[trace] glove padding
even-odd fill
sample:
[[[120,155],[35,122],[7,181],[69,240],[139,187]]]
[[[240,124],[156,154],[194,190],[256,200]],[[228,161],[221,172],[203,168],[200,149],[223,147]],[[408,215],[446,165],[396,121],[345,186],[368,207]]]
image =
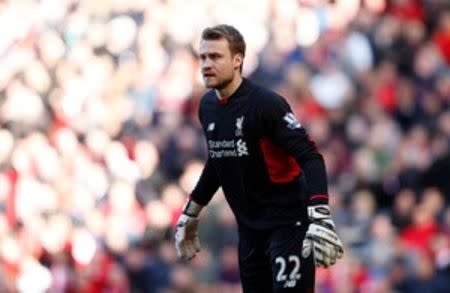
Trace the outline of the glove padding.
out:
[[[308,207],[308,216],[311,221],[304,242],[303,240],[302,255],[304,258],[308,257],[312,251],[316,267],[323,267],[327,268],[336,263],[337,260],[343,256],[343,245],[335,230],[335,226],[331,218],[331,213],[328,205],[317,205]]]
[[[189,216],[183,213],[179,218],[176,226],[175,239],[175,244],[178,258],[186,260],[191,260],[200,250],[200,244],[198,236],[198,218]]]

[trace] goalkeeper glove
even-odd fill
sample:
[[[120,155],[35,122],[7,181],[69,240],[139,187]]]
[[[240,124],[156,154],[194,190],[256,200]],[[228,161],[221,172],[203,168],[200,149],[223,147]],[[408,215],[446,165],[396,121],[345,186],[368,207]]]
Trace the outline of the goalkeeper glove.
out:
[[[175,245],[177,253],[178,258],[185,260],[191,260],[200,250],[200,244],[198,236],[198,216],[203,206],[197,204],[191,200],[188,200],[183,210],[183,212],[180,216],[177,222],[175,234]]]
[[[327,268],[337,262],[335,261],[343,256],[343,245],[336,232],[334,223],[331,217],[330,207],[327,205],[308,206],[308,216],[311,222],[307,231],[305,239],[303,242],[302,255],[305,258],[309,256],[312,251],[315,264],[318,267],[323,267]]]

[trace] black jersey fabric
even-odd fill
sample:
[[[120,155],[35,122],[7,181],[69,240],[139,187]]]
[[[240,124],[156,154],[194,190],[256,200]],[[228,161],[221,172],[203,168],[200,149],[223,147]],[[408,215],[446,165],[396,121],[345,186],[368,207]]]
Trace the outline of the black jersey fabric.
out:
[[[295,117],[290,107],[283,97],[244,78],[237,90],[227,99],[219,99],[214,90],[208,91],[202,98],[199,110],[199,117],[206,139],[208,150],[208,158],[198,182],[190,196],[198,204],[207,205],[218,188],[222,187],[226,198],[239,224],[249,228],[264,229],[293,223],[306,217],[306,208],[307,204],[328,203],[326,173],[323,159],[305,130]]]

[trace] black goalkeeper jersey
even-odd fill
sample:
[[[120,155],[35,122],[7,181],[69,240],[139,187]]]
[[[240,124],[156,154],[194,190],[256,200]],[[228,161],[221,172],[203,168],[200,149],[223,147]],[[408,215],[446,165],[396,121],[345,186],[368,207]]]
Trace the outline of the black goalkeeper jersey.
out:
[[[237,90],[228,99],[219,99],[214,90],[208,91],[202,98],[199,110],[199,116],[206,139],[209,155],[201,176],[190,198],[200,205],[207,205],[214,193],[221,187],[239,225],[256,229],[270,228],[306,219],[306,206],[311,203],[327,203],[328,199],[325,167],[321,156],[299,121],[295,117],[284,98],[269,90],[256,85],[244,78]]]

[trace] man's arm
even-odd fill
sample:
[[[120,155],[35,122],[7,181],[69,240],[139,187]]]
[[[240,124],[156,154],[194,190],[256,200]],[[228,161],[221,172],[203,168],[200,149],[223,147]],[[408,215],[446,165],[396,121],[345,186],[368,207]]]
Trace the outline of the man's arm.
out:
[[[327,176],[323,156],[319,153],[315,144],[310,138],[306,130],[296,118],[287,102],[279,96],[265,98],[263,109],[264,123],[267,131],[274,143],[285,149],[288,154],[295,158],[305,176],[308,187],[308,198],[311,204],[328,204]]]
[[[214,167],[212,164],[211,159],[208,159],[202,172],[201,176],[184,207],[183,212],[178,219],[175,234],[175,244],[178,257],[185,260],[191,260],[200,250],[200,244],[198,236],[198,217],[203,207],[207,205],[219,187],[219,181]]]
[[[214,195],[218,189],[220,185],[216,170],[215,169],[210,158],[209,157],[204,167],[198,182],[193,190],[190,195],[190,200],[192,200],[196,203],[203,206],[207,205]]]
[[[290,155],[294,157],[300,166],[306,179],[308,194],[308,217],[311,222],[303,244],[303,254],[305,258],[312,252],[314,256],[315,265],[327,267],[334,264],[338,258],[342,257],[343,253],[343,249],[341,241],[336,233],[334,224],[331,217],[331,212],[328,203],[328,194],[326,169],[322,155],[319,153],[315,144],[311,139],[304,128],[294,115],[289,105],[282,97],[274,96],[265,100],[263,114],[265,126],[274,142],[284,148]]]
[[[220,186],[219,179],[215,167],[213,166],[212,159],[208,156],[207,161],[202,171],[202,173],[193,191],[191,192],[190,199],[199,205],[204,206],[208,204],[212,197]],[[205,125],[207,124],[204,120],[205,113],[204,104],[206,97],[204,96],[201,101],[198,112],[198,118],[203,128],[204,133],[206,136],[206,130]]]

